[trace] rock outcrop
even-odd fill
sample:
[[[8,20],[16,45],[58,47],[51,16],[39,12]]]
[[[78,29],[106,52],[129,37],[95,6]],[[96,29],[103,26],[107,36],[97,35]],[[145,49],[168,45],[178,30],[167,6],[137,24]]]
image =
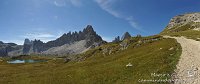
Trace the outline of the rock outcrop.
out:
[[[1,40],[0,42],[0,45],[4,44]]]
[[[31,48],[32,44],[32,43],[29,39],[25,39],[23,47],[23,54],[28,54]]]
[[[120,38],[120,36],[118,36],[111,42],[117,43],[121,41]]]
[[[120,36],[115,37],[115,39],[111,42],[116,43],[126,40],[124,39],[128,39],[132,37],[129,33],[130,32],[125,32],[122,36],[120,40]]]
[[[127,32],[125,32],[121,39],[122,41],[126,39],[131,38],[131,35]]]
[[[164,31],[161,32],[161,34],[167,34],[179,32],[190,30],[195,30],[200,31],[200,13],[188,13],[186,14],[178,15],[172,18],[167,26],[164,30]]]
[[[170,29],[176,26],[179,26],[190,23],[191,22],[200,22],[200,13],[186,13],[188,14],[184,14],[173,17],[170,21],[167,27],[169,29]]]
[[[22,46],[18,45],[14,43],[3,43],[1,40],[0,43],[0,57],[4,57],[9,55],[10,54],[8,53],[13,51],[22,49]]]
[[[8,56],[8,52],[7,52],[6,48],[0,48],[0,57],[3,57]]]

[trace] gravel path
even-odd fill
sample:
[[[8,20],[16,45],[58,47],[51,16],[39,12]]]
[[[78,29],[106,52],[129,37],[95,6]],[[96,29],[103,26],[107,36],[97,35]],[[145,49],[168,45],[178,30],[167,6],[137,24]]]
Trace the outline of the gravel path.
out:
[[[175,70],[176,74],[175,80],[176,78],[175,84],[200,84],[200,42],[198,41],[193,40],[191,39],[187,39],[184,37],[175,37],[163,36],[166,38],[173,38],[177,40],[177,42],[181,44],[182,50],[182,54],[179,61],[177,65],[177,69]]]

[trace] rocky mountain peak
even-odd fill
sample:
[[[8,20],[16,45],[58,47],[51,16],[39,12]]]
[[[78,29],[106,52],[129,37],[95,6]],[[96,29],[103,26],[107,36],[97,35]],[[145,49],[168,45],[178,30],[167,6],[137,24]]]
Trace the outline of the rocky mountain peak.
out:
[[[68,34],[65,33],[59,38],[60,39],[64,38],[69,37],[71,36],[71,32],[67,33]]]
[[[173,27],[182,25],[187,24],[191,22],[200,22],[200,13],[188,13],[186,14],[178,15],[172,18],[169,23],[167,27],[169,29],[173,28]]]
[[[30,40],[26,38],[24,42],[24,44],[32,44]]]
[[[0,43],[0,44],[4,44],[1,40]]]
[[[34,44],[42,44],[44,43],[40,40],[35,39],[35,40],[31,42]]]
[[[120,38],[120,36],[119,36],[115,37],[115,38],[112,42],[116,43],[121,41]]]
[[[87,25],[87,26],[83,31],[83,33],[88,34],[96,34],[96,33],[91,25]]]
[[[78,31],[65,33],[63,35],[55,40],[47,42],[48,43],[43,43],[42,41],[38,40],[30,41],[29,39],[25,39],[23,51],[23,54],[40,53],[47,51],[50,49],[55,48],[52,50],[57,50],[57,47],[59,50],[62,45],[62,48],[65,44],[65,47],[67,46],[76,45],[78,43],[85,42],[83,43],[86,43],[81,45],[86,47],[84,48],[89,48],[95,44],[101,44],[103,41],[101,37],[97,34],[96,33],[91,25],[87,25],[87,27],[83,29],[83,31],[76,32]],[[67,50],[68,51],[74,51],[72,50]],[[77,45],[77,50],[79,48]],[[68,49],[66,47],[65,49],[65,50]]]
[[[22,49],[22,46],[20,45],[18,45],[14,43],[5,43],[1,41],[0,42],[0,57],[4,56],[8,56],[9,52],[12,52],[13,51]]]
[[[121,40],[124,40],[132,37],[131,36],[129,33],[129,32],[125,32],[122,37]]]
[[[92,25],[86,25],[88,26],[84,29],[90,31],[94,31]]]

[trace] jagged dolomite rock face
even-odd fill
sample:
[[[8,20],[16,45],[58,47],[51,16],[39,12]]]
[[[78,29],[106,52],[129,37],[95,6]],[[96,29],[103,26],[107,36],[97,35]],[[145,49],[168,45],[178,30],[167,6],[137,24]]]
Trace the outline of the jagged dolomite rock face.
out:
[[[83,31],[76,32],[78,31],[66,33],[64,34],[60,37],[55,40],[47,42],[48,43],[43,43],[42,41],[38,40],[30,41],[29,39],[25,39],[23,50],[23,54],[49,54],[54,55],[54,54],[58,55],[71,54],[78,54],[84,52],[89,48],[93,48],[99,46],[104,43],[103,39],[96,33],[91,25],[87,25],[87,27],[83,29]]]

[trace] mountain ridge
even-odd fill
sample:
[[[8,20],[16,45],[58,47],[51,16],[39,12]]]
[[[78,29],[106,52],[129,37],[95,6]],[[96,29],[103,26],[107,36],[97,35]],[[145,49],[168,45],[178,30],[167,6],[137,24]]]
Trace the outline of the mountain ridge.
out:
[[[87,27],[83,29],[83,31],[76,32],[75,30],[75,32],[71,32],[71,31],[66,34],[65,32],[61,37],[60,37],[55,40],[50,41],[46,43],[41,42],[43,41],[37,40],[32,41],[32,43],[27,45],[27,46],[28,47],[24,46],[23,51],[27,51],[27,48],[29,52],[23,52],[23,54],[40,53],[44,54],[43,52],[45,52],[45,54],[50,54],[52,52],[47,53],[48,49],[54,48],[56,52],[56,46],[59,50],[59,47],[64,47],[62,46],[66,44],[70,45],[76,43],[80,41],[84,40],[87,42],[84,45],[85,48],[82,48],[82,49],[88,48],[94,44],[97,43],[102,43],[103,41],[103,39],[96,33],[91,25],[87,25]],[[28,43],[24,43],[25,46]],[[68,49],[66,48],[61,48],[64,49]],[[81,50],[83,51],[85,50]],[[63,53],[62,51],[61,53]]]
[[[78,31],[65,33],[63,35],[56,39],[51,41],[49,41],[45,43],[40,40],[34,39],[36,40],[29,40],[27,37],[24,41],[24,43],[22,47],[16,50],[8,51],[5,49],[3,49],[1,53],[5,53],[1,55],[0,56],[9,56],[7,55],[14,56],[22,55],[39,54],[54,54],[48,51],[56,52],[57,50],[64,49],[63,52],[59,52],[63,54],[64,53],[66,54],[70,52],[70,55],[71,54],[77,54],[82,52],[88,50],[88,48],[93,48],[97,46],[99,46],[107,42],[103,40],[101,36],[96,33],[91,25],[87,25],[82,31],[76,32]],[[82,44],[80,48],[76,46],[80,45],[80,43],[85,43],[83,44]],[[14,43],[9,43],[9,45],[13,45],[16,46],[17,44],[14,45]],[[77,53],[76,50],[78,49],[72,48],[73,47],[79,48]],[[1,41],[0,40],[0,44],[6,44]],[[74,49],[75,50],[70,50],[70,49]],[[67,48],[70,46],[71,48]],[[68,47],[66,46],[67,44],[68,46]],[[58,55],[60,54],[58,53],[57,53]],[[56,51],[51,51],[54,50]],[[70,51],[75,51],[73,52]],[[49,50],[50,49],[52,50]]]
[[[173,17],[170,21],[166,27],[166,28],[163,29],[165,30],[160,33],[170,33],[184,31],[189,30],[196,29],[200,28],[200,12],[194,12],[196,13],[191,13],[181,14]]]
[[[159,35],[163,35],[161,36],[165,35],[179,37],[183,36],[187,38],[192,39],[199,41],[200,41],[200,34],[199,36],[200,30],[200,12],[194,12],[196,13],[191,13],[181,14],[176,16],[171,19],[169,23],[166,27]]]
[[[23,47],[20,45],[18,45],[14,43],[5,43],[1,41],[0,42],[0,57],[3,56],[4,57],[9,55],[9,51],[10,52],[21,49]]]

